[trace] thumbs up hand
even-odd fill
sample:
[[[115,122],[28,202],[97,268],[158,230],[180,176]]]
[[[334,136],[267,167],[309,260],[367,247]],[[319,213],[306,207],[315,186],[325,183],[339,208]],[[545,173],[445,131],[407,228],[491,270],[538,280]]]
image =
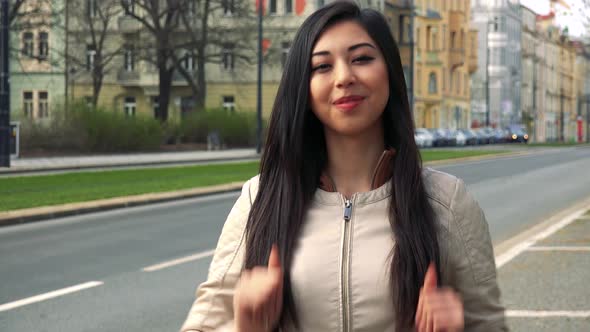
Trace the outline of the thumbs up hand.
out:
[[[235,319],[234,323],[236,332],[269,332],[274,329],[281,315],[283,298],[283,274],[279,257],[278,247],[274,244],[270,254],[268,266],[259,266],[252,269],[243,271],[239,281],[236,287],[233,304]]]
[[[416,314],[415,324],[417,332],[439,332],[437,331],[451,332],[462,331],[464,326],[464,319],[463,304],[458,294],[449,287],[438,288],[435,266],[432,262],[429,266],[425,276],[423,286],[420,291],[419,299]]]

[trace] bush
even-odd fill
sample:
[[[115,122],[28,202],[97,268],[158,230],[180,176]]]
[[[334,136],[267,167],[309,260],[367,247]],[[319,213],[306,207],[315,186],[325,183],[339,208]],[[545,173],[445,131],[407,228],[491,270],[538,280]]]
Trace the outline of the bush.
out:
[[[256,144],[256,133],[257,125],[255,112],[233,112],[223,109],[214,109],[200,112],[196,112],[186,116],[181,122],[179,132],[181,141],[187,143],[206,143],[208,134],[214,132],[218,132],[223,143],[228,146],[235,147],[239,147],[252,146]]]
[[[154,150],[158,150],[163,138],[163,129],[157,120],[139,115],[135,117],[128,117],[122,114],[99,108],[95,109],[79,102],[71,105],[67,115],[61,110],[52,111],[52,117],[48,122],[24,120],[21,124],[21,146],[24,151],[37,150],[86,153],[101,152],[132,152]]]

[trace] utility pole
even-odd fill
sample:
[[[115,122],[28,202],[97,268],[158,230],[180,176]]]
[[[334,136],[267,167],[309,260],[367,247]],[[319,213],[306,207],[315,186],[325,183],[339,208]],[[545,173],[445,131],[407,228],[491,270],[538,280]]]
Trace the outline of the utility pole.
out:
[[[262,149],[262,76],[263,56],[262,52],[263,30],[262,20],[263,16],[263,0],[257,0],[258,22],[258,56],[257,91],[257,136],[256,140],[257,144],[256,150],[259,155]]]
[[[492,21],[488,19],[486,29],[486,122],[485,120],[486,127],[490,127],[490,98],[489,94],[490,84],[490,76],[489,72],[490,62],[490,48],[489,35],[490,25],[494,24],[493,25],[495,32],[497,29],[497,17],[494,17],[494,20]]]
[[[414,52],[415,48],[414,33],[414,11],[415,9],[413,0],[410,3],[410,28],[408,32],[409,36],[410,48],[410,62],[409,93],[410,112],[413,114],[414,110]]]
[[[561,143],[565,142],[564,135],[564,112],[563,108],[564,98],[563,86],[560,90],[560,129],[559,127],[560,132],[560,136],[559,138]]]
[[[531,141],[536,142],[537,138],[536,133],[537,109],[536,104],[537,82],[537,44],[536,41],[534,45],[533,56],[533,83],[532,81],[533,88],[533,92],[532,97],[533,95],[532,108],[532,118],[533,122],[532,131],[531,135],[532,139]]]
[[[8,16],[9,6],[8,0],[0,0],[0,85],[0,167],[10,167],[10,142],[11,138],[10,119],[10,103],[9,99],[10,95],[9,76],[9,20]]]

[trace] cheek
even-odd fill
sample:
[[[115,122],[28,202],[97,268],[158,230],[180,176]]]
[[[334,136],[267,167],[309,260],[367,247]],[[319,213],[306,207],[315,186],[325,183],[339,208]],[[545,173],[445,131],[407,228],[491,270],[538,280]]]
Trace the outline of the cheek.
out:
[[[329,90],[326,84],[319,79],[315,78],[310,81],[310,100],[312,109],[316,110],[316,108],[321,108],[323,103],[326,103],[329,99]]]

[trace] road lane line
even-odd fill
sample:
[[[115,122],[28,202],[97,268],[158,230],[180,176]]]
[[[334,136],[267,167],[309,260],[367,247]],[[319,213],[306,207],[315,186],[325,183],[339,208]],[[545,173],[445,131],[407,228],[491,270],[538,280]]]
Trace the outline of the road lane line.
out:
[[[502,254],[496,256],[496,267],[499,268],[532,246],[537,242],[549,236],[568,225],[582,216],[588,209],[587,205],[582,208],[568,215],[556,223],[548,227],[543,231],[531,236],[516,244]]]
[[[151,272],[167,268],[173,266],[193,261],[201,259],[212,256],[216,250],[211,250],[203,252],[197,254],[176,259],[160,263],[150,266],[141,269],[145,272]]]
[[[528,251],[590,251],[590,246],[535,246],[525,249]]]
[[[73,286],[61,289],[38,295],[12,302],[0,305],[0,312],[7,311],[19,307],[27,305],[34,303],[44,301],[53,298],[76,292],[86,289],[95,287],[105,284],[100,281],[92,281],[89,282]]]
[[[506,317],[520,317],[533,318],[556,317],[581,318],[590,318],[590,311],[554,311],[532,310],[506,310]]]

